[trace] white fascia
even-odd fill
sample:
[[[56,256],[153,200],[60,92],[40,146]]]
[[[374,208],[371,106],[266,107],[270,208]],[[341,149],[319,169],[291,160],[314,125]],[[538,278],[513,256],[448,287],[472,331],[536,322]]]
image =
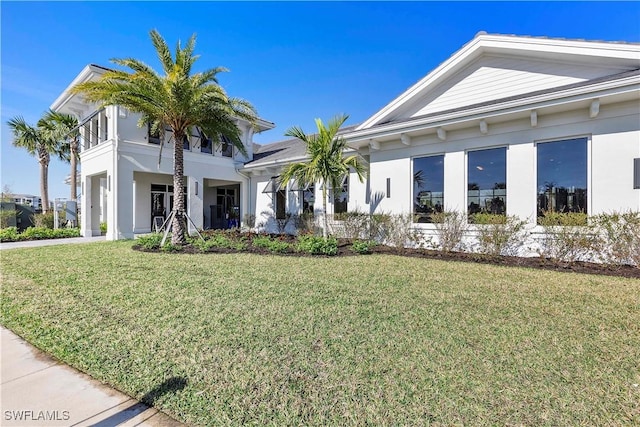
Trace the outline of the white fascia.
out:
[[[365,145],[372,138],[380,138],[405,132],[417,131],[465,122],[484,118],[502,116],[530,110],[537,110],[548,107],[572,103],[595,98],[603,99],[609,96],[640,91],[640,76],[632,76],[627,78],[598,84],[586,87],[569,89],[557,92],[528,97],[510,101],[447,114],[441,114],[434,116],[378,126],[369,129],[357,130],[344,135],[350,146],[357,149]]]
[[[632,69],[640,67],[640,45],[636,44],[553,39],[526,37],[482,34],[473,39],[436,68],[356,128],[356,131],[371,127],[388,117],[414,98],[420,96],[431,87],[434,87],[449,76],[455,73],[485,53],[490,54],[504,54],[519,55],[536,59],[542,59],[547,58],[553,60],[564,58],[585,62],[594,62],[600,64],[605,60],[627,68]]]
[[[81,72],[76,77],[66,89],[61,93],[55,101],[51,104],[50,109],[54,111],[58,111],[64,107],[71,99],[73,97],[78,95],[70,93],[71,88],[80,83],[89,81],[93,78],[103,74],[106,70],[94,66],[90,64],[85,66]]]

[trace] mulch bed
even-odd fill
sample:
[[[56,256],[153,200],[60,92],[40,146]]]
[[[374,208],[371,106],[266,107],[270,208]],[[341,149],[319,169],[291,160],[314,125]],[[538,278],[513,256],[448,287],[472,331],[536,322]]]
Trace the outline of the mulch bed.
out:
[[[382,245],[377,245],[371,248],[371,254],[381,254],[450,261],[467,262],[539,269],[549,270],[561,272],[567,272],[613,276],[640,279],[640,268],[628,265],[608,265],[585,262],[566,262],[545,258],[533,257],[495,256],[474,253],[460,252],[445,252],[432,250],[404,248],[400,250],[396,248]],[[303,257],[332,257],[293,251],[282,253],[275,253],[260,247],[255,247],[249,244],[242,252],[258,254]],[[351,250],[351,241],[344,239],[339,239],[337,256],[368,256],[358,254]],[[187,244],[177,253],[198,254],[204,253],[197,248]],[[272,235],[271,237],[290,243],[296,244],[296,237],[289,235]],[[238,253],[235,249],[223,248],[211,248],[205,253]],[[161,252],[161,250],[147,250],[135,244],[132,249],[145,252]],[[252,235],[247,235],[249,242]]]

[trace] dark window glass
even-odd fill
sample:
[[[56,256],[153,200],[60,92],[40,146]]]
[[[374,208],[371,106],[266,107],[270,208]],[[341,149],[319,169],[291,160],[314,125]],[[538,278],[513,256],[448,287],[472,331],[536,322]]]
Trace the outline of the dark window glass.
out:
[[[302,192],[303,202],[302,201],[303,207],[303,214],[307,214],[312,215],[314,214],[315,190],[315,185],[311,184],[307,189]]]
[[[201,138],[201,152],[204,153],[211,154],[212,152],[212,140],[203,136]]]
[[[417,222],[422,223],[432,222],[431,216],[433,213],[442,212],[444,204],[443,194],[444,188],[444,155],[418,158],[413,159],[413,213],[415,214]]]
[[[160,133],[159,129],[154,132],[152,132],[150,123],[148,126],[148,139],[149,143],[154,144],[160,144]]]
[[[183,149],[185,150],[189,150],[190,148],[190,140],[188,136],[186,135],[185,134],[183,141]]]
[[[537,144],[537,172],[538,216],[543,216],[545,211],[566,212],[587,212],[587,137],[574,139]]]
[[[334,191],[334,214],[346,213],[348,208],[349,188],[349,181],[348,176],[344,179],[342,187],[338,191]]]
[[[287,190],[283,189],[276,192],[276,198],[275,202],[276,206],[276,219],[282,219],[286,218],[286,191]]]
[[[468,195],[467,199],[469,216],[475,213],[487,213],[504,215],[506,212],[506,147],[492,149],[475,151],[468,152]]]

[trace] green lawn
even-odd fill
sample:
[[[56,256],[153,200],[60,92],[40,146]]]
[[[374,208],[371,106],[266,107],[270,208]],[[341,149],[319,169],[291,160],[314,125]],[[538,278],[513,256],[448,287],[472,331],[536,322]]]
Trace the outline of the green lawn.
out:
[[[640,286],[639,280],[377,255],[330,258],[259,256],[248,254],[155,254],[132,251],[130,241],[2,251],[2,324],[58,358],[138,398],[143,398],[180,420],[195,425],[545,425],[640,425]]]

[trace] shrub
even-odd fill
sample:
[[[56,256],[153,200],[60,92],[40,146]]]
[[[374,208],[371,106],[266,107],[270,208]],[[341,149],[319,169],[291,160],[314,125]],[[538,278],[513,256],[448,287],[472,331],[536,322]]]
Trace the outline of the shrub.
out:
[[[435,226],[436,232],[439,242],[438,248],[442,251],[447,252],[464,250],[464,245],[462,242],[462,238],[466,227],[465,214],[457,211],[446,211],[432,214],[432,220]]]
[[[513,256],[517,255],[519,248],[526,237],[525,227],[526,221],[521,220],[517,217],[491,214],[474,214],[474,221],[477,226],[479,250],[482,253],[494,256],[503,255],[509,255]]]
[[[540,241],[539,254],[543,257],[568,262],[573,262],[583,260],[592,260],[593,251],[599,247],[599,238],[594,227],[590,225],[584,226],[565,226],[556,225],[545,227],[545,232]]]
[[[245,214],[243,220],[244,223],[247,228],[252,229],[255,227],[256,223],[256,216],[253,214]]]
[[[100,229],[101,235],[105,235],[107,231],[107,223],[105,222],[101,222],[100,225]]]
[[[33,223],[36,228],[43,228],[54,229],[54,215],[51,211],[46,213],[34,214],[33,217]]]
[[[147,235],[138,237],[137,244],[142,248],[148,250],[154,250],[159,249],[162,239],[163,235],[160,233],[154,233]]]
[[[10,224],[15,224],[16,220],[17,210],[13,209],[10,210],[6,209],[0,209],[0,229],[10,228]]]
[[[331,256],[336,255],[338,251],[337,240],[335,237],[329,237],[326,239],[320,236],[307,235],[298,236],[297,251],[304,252],[314,255],[327,255]]]
[[[253,246],[263,248],[275,253],[287,253],[292,251],[292,246],[290,243],[276,239],[273,239],[268,236],[257,236],[253,238],[252,243]]]
[[[538,225],[547,226],[588,226],[588,218],[585,213],[573,212],[566,212],[545,211],[542,216],[537,217]]]
[[[415,217],[413,214],[393,214],[388,216],[385,226],[385,242],[396,249],[396,251],[403,251],[408,246],[415,244],[418,240],[418,235],[414,227]]]
[[[593,218],[600,240],[599,252],[603,262],[610,264],[633,264],[640,267],[640,212],[633,212],[629,211],[621,213],[614,212],[609,214],[602,214]]]
[[[380,243],[385,241],[387,237],[389,232],[390,226],[391,215],[385,213],[371,214],[369,220],[368,235],[369,239]]]
[[[29,227],[18,235],[18,240],[31,240],[52,239],[61,238],[80,237],[80,232],[78,228],[61,228],[56,230],[43,227]]]
[[[334,215],[334,220],[338,221],[342,221],[342,237],[349,239],[357,239],[362,238],[368,234],[369,215],[359,211],[354,211]]]
[[[367,240],[355,240],[352,244],[352,251],[353,251],[359,254],[371,254],[371,249],[377,244],[373,241]]]
[[[183,247],[179,245],[175,245],[170,242],[166,242],[164,246],[162,246],[161,251],[166,252],[172,253],[174,252],[178,252],[182,251]]]
[[[13,226],[14,227],[9,227],[1,229],[0,230],[0,242],[11,242],[16,241],[19,239],[19,235],[17,229],[17,227]]]

